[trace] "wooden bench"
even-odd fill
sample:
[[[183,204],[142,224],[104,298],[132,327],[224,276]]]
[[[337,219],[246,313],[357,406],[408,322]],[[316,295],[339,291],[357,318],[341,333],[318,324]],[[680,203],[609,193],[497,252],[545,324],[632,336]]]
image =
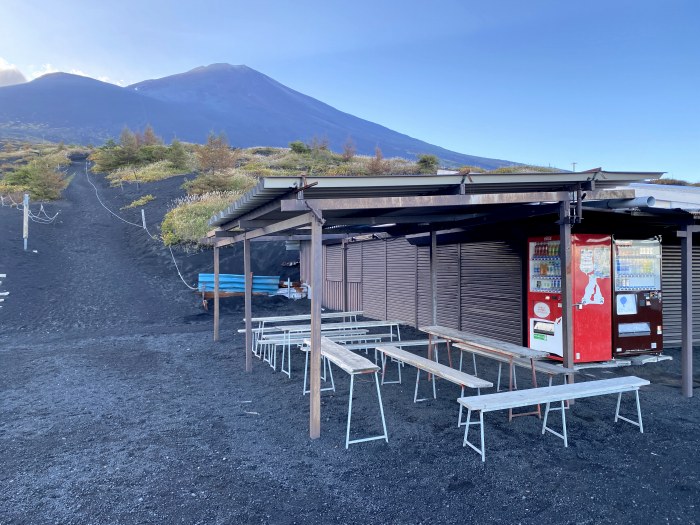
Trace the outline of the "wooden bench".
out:
[[[281,371],[291,378],[291,346],[301,346],[305,339],[310,338],[310,333],[301,333],[292,335],[280,333],[262,337],[257,341],[261,349],[263,361],[269,363],[272,368],[276,369],[277,348],[282,347]],[[335,341],[340,342],[364,340],[373,338],[367,334],[368,330],[343,330],[323,329],[321,334]],[[286,356],[287,368],[284,367]]]
[[[573,368],[565,367],[561,364],[557,364],[545,361],[534,360],[523,358],[512,358],[512,365],[522,368],[530,369],[534,368],[535,371],[547,375],[549,379],[549,386],[552,386],[554,376],[564,376],[578,372]],[[464,352],[471,353],[473,360],[474,376],[478,375],[475,357],[478,355],[499,362],[496,391],[500,393],[500,387],[502,368],[502,364],[511,364],[511,359],[507,356],[483,350],[482,348],[457,342],[454,346],[463,352],[460,356],[459,370],[462,370],[462,357]],[[517,390],[517,378],[513,370],[513,387]]]
[[[401,383],[401,362],[417,368],[416,384],[414,391],[414,403],[427,400],[429,398],[417,399],[421,370],[425,371],[432,376],[433,399],[436,397],[435,375],[460,386],[462,397],[466,387],[476,389],[479,394],[481,388],[488,388],[494,385],[490,382],[470,375],[434,361],[398,348],[393,345],[382,344],[375,348],[382,353],[382,384]],[[394,359],[398,362],[398,381],[385,381],[387,357]],[[462,409],[460,405],[458,421],[458,427],[462,425]]]
[[[468,411],[463,446],[468,446],[481,455],[483,461],[485,461],[484,429],[483,414],[488,412],[532,405],[542,403],[546,403],[542,434],[547,431],[563,439],[566,448],[568,444],[566,421],[565,401],[575,399],[611,394],[618,394],[617,403],[614,422],[621,419],[639,427],[643,434],[643,425],[638,391],[640,387],[650,385],[650,381],[633,376],[608,379],[497,393],[479,396],[465,397],[460,397],[457,402]],[[619,415],[622,393],[635,391],[637,414],[637,422]],[[547,426],[547,419],[550,411],[559,410],[562,416],[562,434]],[[471,425],[480,425],[480,448],[475,445],[468,440],[468,433]],[[479,421],[471,421],[471,411],[479,411]],[[560,408],[550,409],[550,403],[561,403]]]
[[[347,449],[350,444],[383,439],[388,443],[388,436],[384,414],[378,375],[379,367],[368,359],[356,354],[331,340],[326,337],[321,337],[321,354],[323,358],[329,362],[334,364],[346,372],[350,375],[350,386],[345,448]],[[383,434],[374,436],[351,440],[350,436],[352,409],[352,400],[354,388],[354,377],[361,374],[374,374],[376,388],[382,422]],[[308,338],[304,343],[307,348],[310,347],[311,342]],[[307,365],[310,352],[310,350],[307,354]],[[306,373],[304,380],[306,385]],[[333,391],[335,387],[333,383]]]

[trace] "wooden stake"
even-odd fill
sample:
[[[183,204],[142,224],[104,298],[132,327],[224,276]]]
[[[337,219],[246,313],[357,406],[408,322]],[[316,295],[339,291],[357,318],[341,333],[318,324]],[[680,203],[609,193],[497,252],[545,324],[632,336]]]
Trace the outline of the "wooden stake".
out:
[[[320,437],[320,380],[321,358],[321,315],[323,264],[322,225],[319,217],[314,217],[311,221],[312,238],[311,243],[311,279],[312,283],[311,296],[311,344],[310,367],[310,438],[315,439]]]
[[[219,272],[219,252],[220,248],[216,245],[214,248],[214,341],[219,341]]]
[[[29,194],[25,193],[23,201],[23,232],[24,250],[26,251],[28,247],[29,223],[28,225],[29,215]]]
[[[244,264],[245,286],[245,328],[246,332],[245,351],[245,368],[246,372],[252,372],[252,347],[253,343],[252,328],[252,290],[253,274],[251,270],[251,241],[248,239],[244,239]]]

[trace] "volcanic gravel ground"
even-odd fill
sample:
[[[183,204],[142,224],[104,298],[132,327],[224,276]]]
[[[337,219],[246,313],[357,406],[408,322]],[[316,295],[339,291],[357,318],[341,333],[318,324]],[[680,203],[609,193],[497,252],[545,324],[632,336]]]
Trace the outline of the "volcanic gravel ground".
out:
[[[211,342],[212,315],[204,313],[178,277],[169,254],[141,230],[117,220],[99,204],[80,163],[64,199],[45,208],[61,212],[56,224],[30,226],[30,253],[22,250],[20,212],[0,207],[0,273],[7,273],[0,291],[10,291],[0,313],[0,524],[285,523],[697,523],[700,519],[699,400],[679,395],[679,350],[668,350],[674,361],[610,371],[583,372],[580,380],[632,374],[651,379],[652,385],[641,390],[645,434],[623,422],[613,423],[615,396],[580,400],[568,412],[569,448],[553,435],[541,436],[539,419],[524,416],[509,423],[505,412],[486,414],[486,463],[462,445],[463,429],[456,428],[458,387],[439,380],[437,400],[412,404],[414,369],[404,369],[404,384],[381,387],[390,442],[377,441],[344,447],[349,381],[347,375],[335,368],[336,392],[322,393],[322,438],[308,439],[308,396],[302,396],[303,354],[293,353],[291,380],[255,358],[251,375],[244,372],[241,299],[223,300],[222,341]],[[145,208],[151,233],[180,188],[181,178],[135,188],[108,188],[99,176],[91,176],[106,204],[130,221],[140,222],[139,211],[117,211],[143,193],[154,193],[160,197]],[[355,438],[379,431],[380,423],[373,383],[357,381],[353,403],[353,430]],[[254,297],[254,315],[283,315],[308,311],[308,302]],[[175,252],[186,281],[196,282],[196,272],[211,272],[211,253]],[[258,272],[278,274],[280,262],[291,256],[278,246],[254,246]],[[223,258],[222,271],[240,274],[241,259],[233,249]],[[496,365],[480,359],[479,375],[495,381]],[[632,395],[623,400],[623,412],[633,410]],[[420,337],[413,329],[403,328],[403,337]],[[520,370],[521,387],[527,386],[527,374]]]

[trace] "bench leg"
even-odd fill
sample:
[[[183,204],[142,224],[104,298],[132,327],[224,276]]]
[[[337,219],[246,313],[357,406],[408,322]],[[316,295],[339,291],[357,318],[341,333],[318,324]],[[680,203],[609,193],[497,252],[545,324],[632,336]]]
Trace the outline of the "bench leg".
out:
[[[350,429],[351,423],[352,405],[352,401],[354,386],[354,374],[351,374],[351,378],[349,398],[349,404],[347,421],[346,438],[345,448],[347,449],[349,445]]]
[[[568,440],[566,422],[566,418],[565,401],[562,399],[560,408],[554,409],[550,408],[550,404],[548,401],[546,404],[542,430],[543,436],[547,431],[563,439],[565,447],[568,447]],[[562,433],[557,432],[549,427],[547,425],[548,416],[550,411],[555,411],[561,411],[562,423]]]
[[[388,384],[402,384],[401,368],[403,364],[400,360],[394,360],[397,364],[398,376],[398,380],[390,381],[386,381],[385,379],[387,360],[387,355],[382,353],[382,378],[381,385]]]
[[[474,450],[481,455],[482,462],[485,462],[484,430],[483,417],[483,411],[479,411],[479,422],[471,422],[471,414],[472,410],[468,408],[467,420],[465,424],[465,433],[463,442],[463,446],[468,446]],[[471,425],[480,425],[480,448],[477,447],[468,440],[469,429]]]
[[[352,413],[352,399],[354,391],[354,374],[351,374],[351,380],[349,398],[345,448],[348,449],[350,443],[351,444],[382,439],[384,439],[388,444],[388,433],[387,433],[382,401],[377,372],[374,372],[375,381],[382,422],[383,433],[382,435],[359,439],[354,440],[350,440],[351,417]]]
[[[423,398],[419,399],[417,398],[420,378],[421,369],[417,368],[416,382],[415,386],[414,397],[414,403],[428,400],[430,398]],[[429,380],[433,381],[432,382],[433,394],[433,399],[436,399],[436,393],[435,378],[434,374],[428,374]]]
[[[388,436],[383,408],[383,405],[379,383],[377,372],[374,373],[377,393],[380,411],[382,421],[383,433],[384,431],[383,437],[388,444]],[[399,369],[400,372],[400,366]]]
[[[633,421],[619,414],[622,392],[619,393],[617,403],[615,417],[615,423],[620,419],[639,427],[641,433],[643,433],[643,426],[641,410],[639,398],[639,393],[638,389],[635,389],[636,405],[637,411],[638,421]]]

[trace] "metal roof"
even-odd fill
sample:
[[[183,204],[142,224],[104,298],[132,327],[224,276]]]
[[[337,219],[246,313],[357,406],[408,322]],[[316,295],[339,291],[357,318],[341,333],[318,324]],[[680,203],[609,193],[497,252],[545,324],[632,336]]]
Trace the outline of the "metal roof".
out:
[[[654,172],[615,172],[598,171],[594,172],[572,172],[497,174],[435,175],[371,176],[269,177],[261,179],[257,185],[229,206],[211,218],[208,224],[215,228],[235,220],[250,212],[303,189],[305,199],[346,199],[376,197],[404,197],[438,195],[453,195],[459,193],[462,183],[466,194],[493,194],[538,192],[571,191],[577,184],[595,181],[595,189],[610,189],[631,183],[659,177],[664,173]]]

